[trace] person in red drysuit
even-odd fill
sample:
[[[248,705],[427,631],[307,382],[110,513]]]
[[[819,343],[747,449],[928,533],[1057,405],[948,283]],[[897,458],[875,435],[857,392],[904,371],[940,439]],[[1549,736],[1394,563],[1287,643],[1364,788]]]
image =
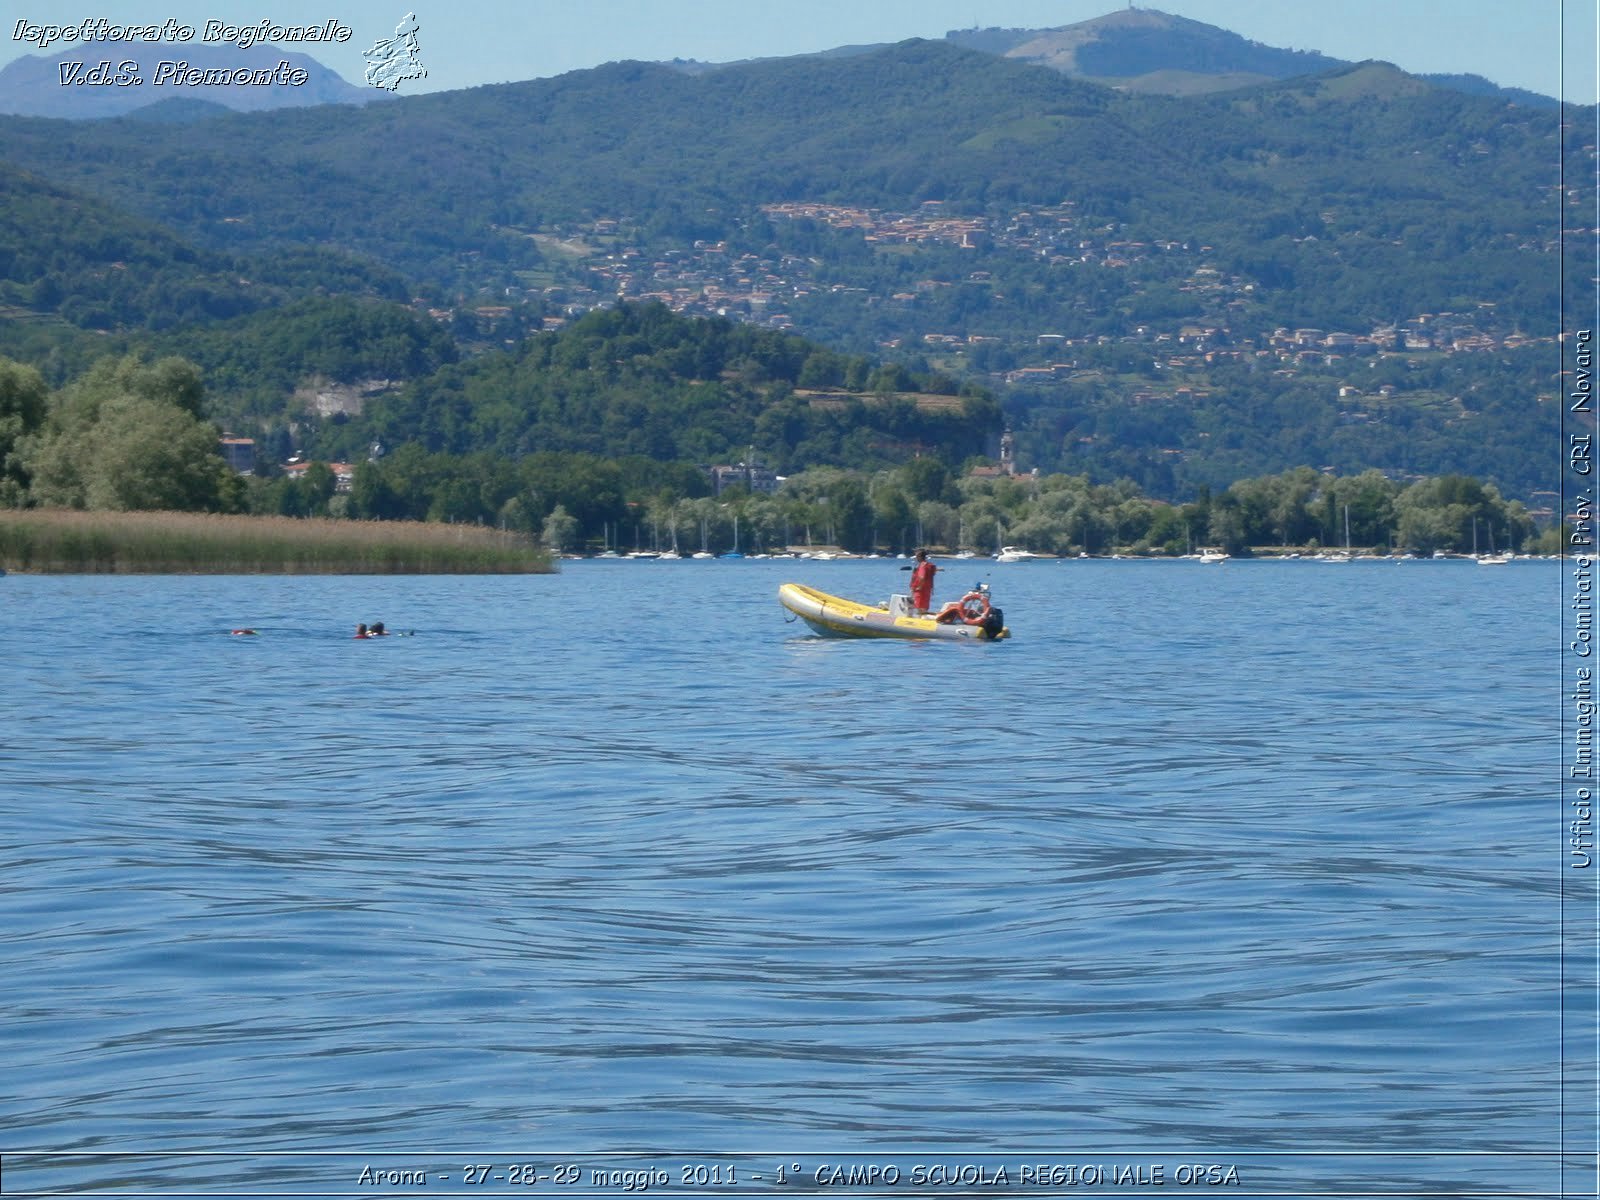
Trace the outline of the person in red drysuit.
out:
[[[912,574],[911,585],[912,608],[916,615],[925,615],[930,607],[935,575],[938,569],[927,557],[925,549],[918,548],[914,554],[915,564]]]

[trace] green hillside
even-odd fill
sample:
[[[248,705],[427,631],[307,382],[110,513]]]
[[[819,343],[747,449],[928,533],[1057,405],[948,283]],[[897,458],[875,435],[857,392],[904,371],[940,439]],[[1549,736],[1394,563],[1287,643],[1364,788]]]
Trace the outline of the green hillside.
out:
[[[961,395],[955,382],[835,353],[796,337],[729,322],[685,319],[656,304],[593,312],[562,332],[529,339],[513,351],[492,353],[437,371],[378,401],[342,435],[353,454],[375,442],[387,446],[415,443],[432,452],[459,454],[487,451],[510,459],[541,451],[644,457],[658,461],[707,464],[741,459],[750,454],[784,472],[820,466],[881,467],[924,453],[954,464],[984,451],[1001,433],[1000,410],[993,398],[969,389]]]
[[[867,463],[930,445],[956,465],[997,418],[954,431],[905,398],[920,387],[867,381],[887,359],[909,378],[946,377],[999,400],[1030,465],[1125,476],[1161,494],[1306,464],[1407,474],[1472,470],[1519,496],[1548,486],[1551,376],[1539,349],[1561,312],[1554,163],[1593,170],[1582,118],[1572,121],[1565,148],[1549,112],[1431,87],[1386,65],[1371,63],[1200,98],[1126,94],[947,43],[915,41],[860,55],[770,61],[700,73],[626,62],[552,79],[407,98],[359,110],[331,107],[196,119],[191,122],[0,120],[0,159],[12,162],[0,273],[0,346],[41,364],[87,337],[187,356],[204,367],[217,417],[306,451],[355,454],[366,439],[508,454],[539,447],[696,460],[753,444],[776,463]],[[897,399],[832,407],[799,400],[800,376],[659,372],[680,347],[649,344],[619,364],[588,361],[563,334],[523,339],[623,298],[762,329],[758,359],[798,334],[862,364],[854,389]],[[364,411],[314,417],[294,397],[317,379],[385,384]],[[409,302],[410,311],[307,309],[296,305],[325,292]],[[1572,240],[1569,307],[1581,299],[1584,249]]]
[[[403,298],[406,293],[400,277],[385,268],[332,251],[301,248],[258,258],[203,248],[146,218],[132,217],[108,203],[68,190],[19,169],[0,169],[0,297],[0,350],[11,353],[85,347],[107,333],[140,334],[197,326],[256,312],[306,294],[340,292]]]
[[[1422,293],[1463,275],[1500,294],[1510,286],[1518,318],[1543,321],[1554,313],[1554,297],[1530,286],[1546,264],[1506,261],[1518,243],[1553,229],[1550,170],[1557,157],[1556,128],[1548,114],[1428,87],[1390,68],[1364,66],[1211,99],[1130,96],[940,42],[908,42],[877,53],[838,59],[779,60],[692,77],[666,67],[626,62],[552,79],[412,98],[358,112],[338,107],[226,117],[178,128],[117,120],[75,125],[65,138],[58,122],[15,119],[0,125],[0,158],[173,227],[215,249],[311,244],[367,255],[441,286],[455,286],[465,269],[489,280],[540,260],[528,233],[556,223],[603,218],[634,220],[659,240],[727,237],[758,205],[806,199],[901,209],[934,199],[968,212],[1071,201],[1084,225],[1112,222],[1124,238],[1203,240],[1226,268],[1258,271],[1269,289],[1289,278],[1336,292],[1350,319],[1389,313],[1396,280]],[[1304,323],[1287,295],[1266,298],[1283,320]],[[486,260],[464,269],[462,255]]]

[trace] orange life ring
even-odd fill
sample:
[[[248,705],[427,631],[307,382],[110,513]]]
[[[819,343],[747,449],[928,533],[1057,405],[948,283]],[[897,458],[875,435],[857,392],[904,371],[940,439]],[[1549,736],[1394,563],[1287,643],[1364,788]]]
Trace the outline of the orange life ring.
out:
[[[987,593],[974,591],[964,595],[959,602],[958,609],[964,623],[970,625],[980,625],[987,617],[992,607]]]

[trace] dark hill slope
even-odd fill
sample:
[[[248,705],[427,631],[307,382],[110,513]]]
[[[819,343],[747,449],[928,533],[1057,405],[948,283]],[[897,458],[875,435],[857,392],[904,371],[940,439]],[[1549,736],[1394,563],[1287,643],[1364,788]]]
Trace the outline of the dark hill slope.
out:
[[[126,120],[80,123],[20,119],[0,123],[0,156],[176,230],[196,246],[275,261],[300,246],[370,257],[451,294],[519,284],[515,271],[543,263],[531,231],[602,217],[622,218],[645,253],[761,232],[757,205],[800,198],[903,211],[936,199],[953,211],[1004,217],[1030,206],[1070,201],[1082,234],[1106,242],[1183,242],[1221,274],[1250,281],[1249,323],[1361,330],[1424,312],[1461,311],[1492,301],[1506,324],[1534,331],[1557,321],[1554,172],[1559,129],[1546,113],[1429,87],[1386,64],[1366,64],[1201,99],[1125,94],[940,42],[910,42],[876,53],[829,60],[780,60],[692,77],[665,67],[626,62],[550,80],[410,98],[359,110],[334,107],[222,117],[179,128]],[[1007,302],[1021,304],[1037,283],[1043,300],[1012,320],[1023,329],[1062,327],[1078,311],[1128,323],[1193,310],[1181,276],[1109,310],[1091,275],[1031,264],[1051,278],[1032,282],[1001,252],[979,247],[962,265],[1016,280]],[[1592,165],[1581,112],[1570,126],[1569,170]],[[941,328],[911,325],[874,331],[879,341]],[[824,319],[804,327],[865,350]]]
[[[105,202],[55,185],[16,167],[0,164],[0,301],[12,319],[55,320],[88,330],[163,329],[190,322],[224,319],[283,302],[287,298],[315,290],[405,296],[398,279],[383,270],[330,253],[299,250],[261,262],[199,246],[146,218],[132,217]]]
[[[1472,270],[1471,254],[1542,235],[1553,225],[1548,185],[1557,132],[1549,117],[1497,101],[1426,88],[1391,68],[1361,67],[1208,99],[1124,95],[1043,69],[936,42],[908,42],[880,52],[836,59],[780,60],[693,76],[666,67],[626,62],[546,80],[410,98],[363,109],[332,107],[221,118],[181,128],[122,121],[72,124],[21,119],[0,123],[0,156],[172,226],[204,245],[240,248],[312,243],[373,256],[415,275],[452,283],[468,253],[504,269],[537,261],[526,230],[579,217],[632,217],[660,238],[719,237],[758,203],[807,198],[902,209],[933,198],[966,210],[1072,201],[1089,220],[1122,226],[1127,237],[1199,239],[1240,254],[1276,256],[1271,239],[1325,237],[1328,211],[1370,233],[1363,271],[1404,266],[1382,243],[1409,228],[1420,238],[1403,249],[1411,257],[1436,249],[1440,223],[1469,232],[1444,239]],[[1318,286],[1315,271],[1343,272],[1351,265],[1300,247],[1290,253],[1299,286]]]
[[[1138,141],[1118,120],[1115,94],[1042,71],[935,43],[909,43],[878,54],[809,63],[787,60],[693,77],[662,67],[627,62],[547,80],[411,98],[358,110],[328,107],[217,119],[181,129],[123,121],[71,125],[25,118],[0,123],[0,155],[220,246],[327,243],[442,276],[455,253],[491,248],[514,264],[533,255],[531,246],[494,230],[588,215],[644,215],[678,232],[719,228],[729,211],[772,200],[818,196],[887,204],[939,197],[981,203],[992,195],[1054,195],[1067,188],[1114,202],[1121,149]],[[1003,145],[1019,122],[1045,121],[1060,143],[1051,163],[1013,160]],[[1149,184],[1176,202],[1186,179]]]

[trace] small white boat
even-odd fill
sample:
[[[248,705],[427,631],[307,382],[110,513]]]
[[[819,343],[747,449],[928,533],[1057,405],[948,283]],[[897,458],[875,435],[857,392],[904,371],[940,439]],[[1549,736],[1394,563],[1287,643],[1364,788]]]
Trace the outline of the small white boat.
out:
[[[1209,548],[1201,550],[1198,556],[1198,561],[1204,564],[1218,563],[1229,560],[1230,556],[1221,549]]]
[[[820,635],[833,637],[928,639],[960,641],[994,641],[1010,637],[1001,610],[991,606],[987,588],[982,586],[935,614],[914,615],[907,595],[894,595],[886,604],[872,605],[841,598],[801,584],[784,583],[777,594],[782,606]]]
[[[1025,549],[1012,546],[1003,546],[995,556],[997,562],[1005,563],[1025,561],[1036,559],[1041,557]]]

